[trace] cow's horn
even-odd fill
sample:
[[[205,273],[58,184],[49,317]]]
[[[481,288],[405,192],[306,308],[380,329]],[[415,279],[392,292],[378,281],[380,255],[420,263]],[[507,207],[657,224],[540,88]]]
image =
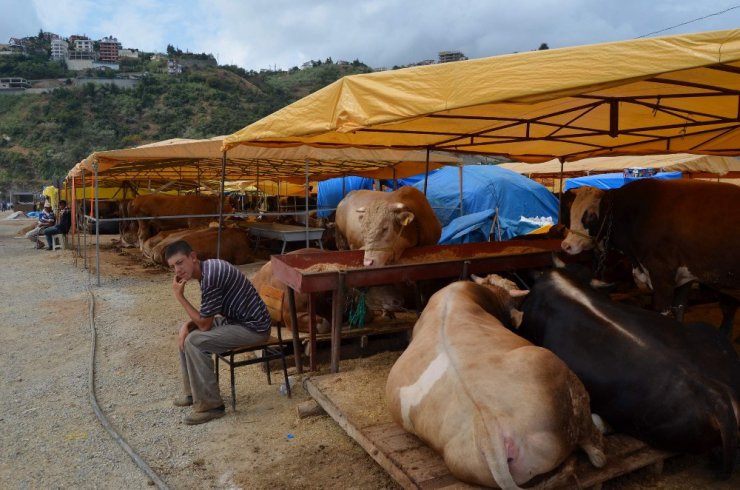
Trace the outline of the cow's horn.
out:
[[[594,278],[590,280],[590,286],[595,289],[605,289],[613,287],[616,283],[608,283],[604,281]]]
[[[526,296],[529,292],[529,290],[521,290],[515,289],[513,290],[509,290],[509,293],[512,298],[518,298]]]
[[[519,310],[512,308],[510,311],[511,319],[513,327],[518,329],[521,325],[523,320],[523,312]]]
[[[474,283],[479,284],[486,284],[486,279],[478,276],[474,274],[472,274],[471,273],[470,278]]]
[[[357,208],[356,211],[358,213],[363,213],[367,210],[366,209],[365,207],[359,207],[361,208]]]
[[[566,267],[566,266],[565,262],[561,259],[554,253],[552,254],[552,258],[553,266],[557,269],[561,269]]]

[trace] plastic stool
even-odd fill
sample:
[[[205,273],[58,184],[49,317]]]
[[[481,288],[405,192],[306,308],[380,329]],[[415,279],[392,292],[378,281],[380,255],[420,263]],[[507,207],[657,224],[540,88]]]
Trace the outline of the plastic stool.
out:
[[[63,249],[67,249],[67,236],[63,234],[56,234],[52,236],[52,249],[54,250]]]

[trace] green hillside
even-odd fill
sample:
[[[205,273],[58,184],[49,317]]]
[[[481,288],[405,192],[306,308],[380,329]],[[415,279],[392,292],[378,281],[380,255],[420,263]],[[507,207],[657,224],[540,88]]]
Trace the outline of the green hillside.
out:
[[[346,75],[371,71],[367,66],[357,61],[349,65],[337,65],[328,60],[305,70],[292,69],[288,72],[249,72],[234,66],[187,66],[181,75],[164,74],[164,62],[144,62],[126,68],[141,70],[142,78],[134,89],[122,89],[112,85],[74,85],[69,81],[52,92],[43,94],[0,95],[0,192],[28,185],[36,186],[65,176],[70,168],[93,151],[124,148],[171,138],[204,138],[231,133]],[[0,76],[9,76],[7,64],[0,68]],[[41,69],[34,64],[35,74]]]

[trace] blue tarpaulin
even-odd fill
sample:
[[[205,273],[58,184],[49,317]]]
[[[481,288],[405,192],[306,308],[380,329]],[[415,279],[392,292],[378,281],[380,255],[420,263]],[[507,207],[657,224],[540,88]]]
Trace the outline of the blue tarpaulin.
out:
[[[426,174],[422,173],[416,175],[401,179],[397,179],[398,185],[397,183],[398,188],[404,186],[408,186],[416,184],[421,182],[422,187],[425,175]],[[384,180],[383,185],[392,191],[394,188],[394,180]],[[429,175],[430,177],[440,169],[433,169],[435,170],[430,170]]]
[[[610,173],[593,175],[581,177],[566,179],[564,189],[566,191],[583,186],[589,186],[601,189],[613,189],[621,187],[628,183],[645,178],[662,179],[678,179],[682,178],[682,172],[660,172],[651,177],[633,178],[625,178],[623,173]]]
[[[558,215],[558,201],[544,186],[515,172],[495,166],[487,165],[468,165],[463,168],[463,204],[464,216],[460,217],[460,191],[459,170],[455,167],[445,167],[437,170],[428,180],[427,197],[443,227],[440,244],[465,243],[489,240],[494,217],[498,222],[492,239],[505,240],[527,233],[540,226],[532,222],[547,222],[556,223]],[[423,191],[423,179],[414,186]]]
[[[334,178],[319,182],[317,194],[317,204],[318,210],[317,215],[322,218],[327,217],[334,211],[338,204],[346,194],[353,190],[362,189],[373,189],[373,180],[361,177],[349,176],[342,178]],[[344,194],[342,193],[344,184]]]

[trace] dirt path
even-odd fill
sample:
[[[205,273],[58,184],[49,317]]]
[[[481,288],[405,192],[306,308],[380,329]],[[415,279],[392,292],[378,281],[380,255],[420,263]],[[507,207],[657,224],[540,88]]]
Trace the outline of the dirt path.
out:
[[[271,488],[363,489],[398,488],[383,470],[326,415],[298,420],[294,406],[310,397],[297,385],[292,400],[280,395],[277,384],[267,385],[265,376],[258,366],[241,368],[237,378],[237,412],[227,409],[227,417],[199,426],[185,426],[180,419],[188,410],[171,406],[179,388],[179,369],[176,353],[176,329],[185,316],[171,294],[170,275],[165,271],[143,268],[134,251],[121,253],[104,247],[101,262],[101,287],[94,287],[98,349],[96,367],[98,401],[114,427],[171,488],[267,489]],[[0,488],[146,488],[150,482],[101,427],[91,408],[88,396],[88,371],[90,356],[87,283],[94,280],[71,252],[33,250],[31,242],[13,237],[28,221],[3,221],[0,213],[0,310],[4,322],[0,323],[0,473]],[[728,489],[740,486],[740,470],[730,482],[716,481],[702,458],[677,457],[667,462],[663,476],[657,480],[644,472],[609,483],[605,488]],[[392,363],[397,354],[381,354],[366,359],[341,361],[343,371]],[[197,286],[189,285],[186,294],[197,303]],[[228,396],[228,380],[222,376],[222,395]],[[262,263],[241,267],[246,272],[255,271]]]

